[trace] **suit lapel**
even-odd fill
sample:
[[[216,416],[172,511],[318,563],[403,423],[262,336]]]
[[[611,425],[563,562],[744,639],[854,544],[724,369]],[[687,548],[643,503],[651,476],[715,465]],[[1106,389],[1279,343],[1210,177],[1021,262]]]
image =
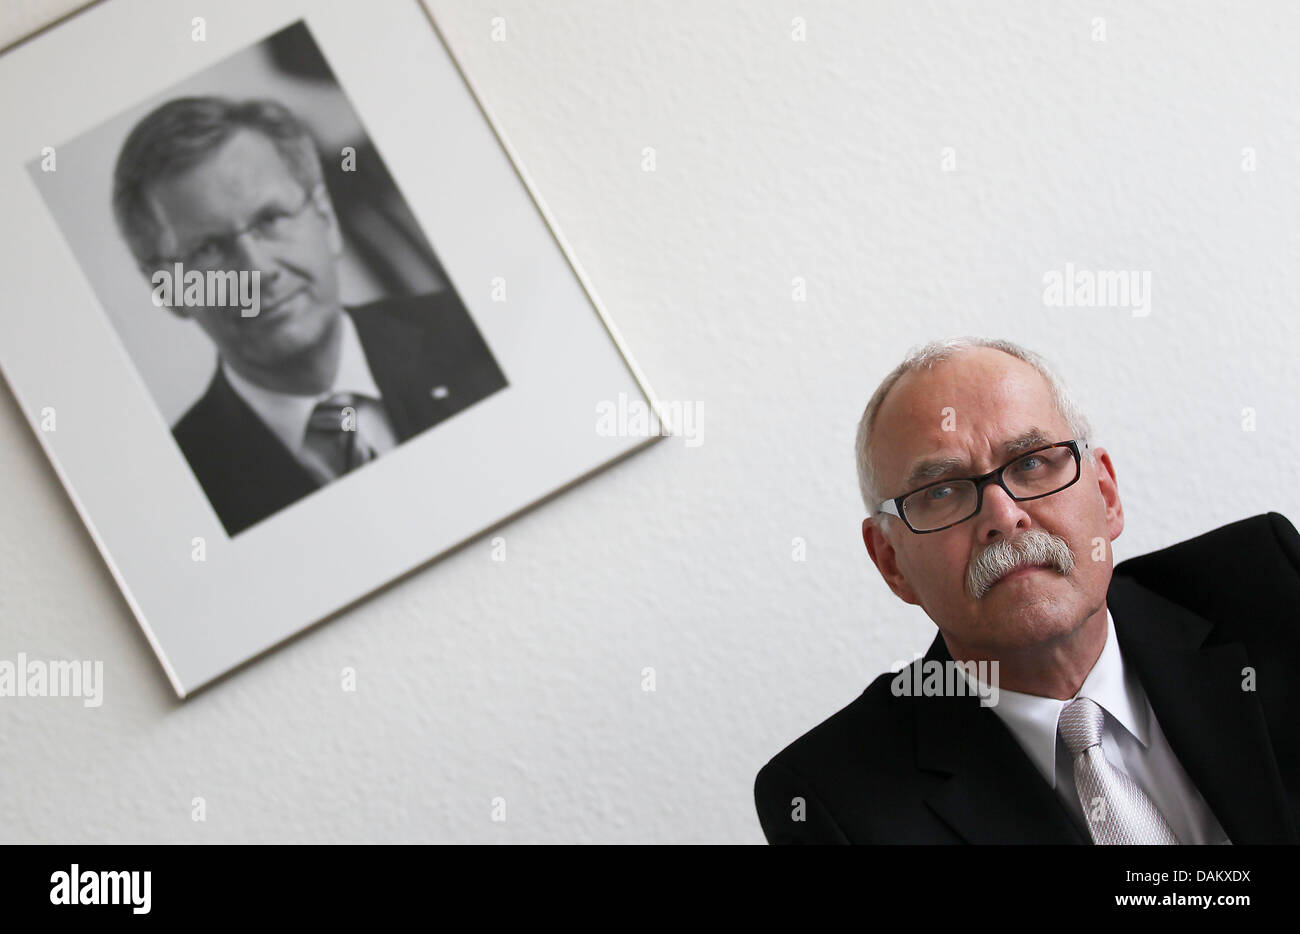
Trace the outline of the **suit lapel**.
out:
[[[1233,843],[1297,843],[1286,797],[1257,693],[1242,689],[1243,670],[1252,664],[1241,643],[1202,645],[1214,624],[1124,576],[1113,577],[1107,598],[1125,663],[1134,667],[1174,753]]]
[[[423,330],[395,315],[387,315],[379,322],[373,314],[359,313],[348,307],[347,312],[353,321],[373,378],[382,395],[382,401],[400,441],[404,442],[427,427],[434,421],[438,402],[430,395],[434,387],[430,382]]]
[[[1107,599],[1125,663],[1134,667],[1173,751],[1233,843],[1297,843],[1288,803],[1256,692],[1242,690],[1243,669],[1252,664],[1242,644],[1202,645],[1214,625],[1124,576],[1113,576]],[[994,712],[979,705],[977,697],[918,698],[918,768],[948,773],[951,778],[927,798],[927,804],[969,843],[1088,843],[1053,791]],[[925,657],[943,662],[951,659],[940,634]]]
[[[968,844],[1079,844],[1091,842],[1083,836],[1060,801],[997,715],[973,696],[918,697],[918,768],[950,774],[950,778],[926,799],[928,805]],[[941,635],[935,637],[925,660],[951,661]]]
[[[213,410],[218,420],[217,436],[231,439],[230,449],[221,469],[230,492],[226,506],[241,528],[260,520],[318,488],[319,484],[230,384],[225,378],[223,369],[219,364],[209,390]]]

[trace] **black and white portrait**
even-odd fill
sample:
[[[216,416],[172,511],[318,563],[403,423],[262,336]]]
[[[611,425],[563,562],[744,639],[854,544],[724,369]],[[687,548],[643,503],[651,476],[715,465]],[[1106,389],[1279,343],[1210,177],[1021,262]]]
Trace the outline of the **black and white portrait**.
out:
[[[192,11],[167,0],[104,0],[0,58],[0,196],[13,237],[0,262],[10,293],[0,324],[0,368],[179,697],[184,697],[403,576],[450,555],[663,436],[658,427],[601,415],[660,410],[502,126],[419,0],[364,5],[298,0],[229,0],[210,11]],[[505,560],[504,538],[493,536],[491,561]]]
[[[507,386],[507,379],[444,270],[304,22],[300,20],[30,162],[30,173],[227,534],[233,537]],[[55,172],[41,161],[54,158],[60,162]]]

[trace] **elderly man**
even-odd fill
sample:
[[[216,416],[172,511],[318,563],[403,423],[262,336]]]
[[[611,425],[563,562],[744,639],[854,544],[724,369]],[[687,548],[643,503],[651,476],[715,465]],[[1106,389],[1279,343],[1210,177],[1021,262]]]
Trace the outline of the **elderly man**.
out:
[[[1300,695],[1293,689],[1300,658],[1300,536],[1284,517],[1271,512],[1113,567],[1110,544],[1125,527],[1114,465],[1063,386],[1040,357],[1006,341],[960,340],[932,344],[909,356],[876,390],[861,419],[857,441],[860,485],[869,513],[861,528],[868,553],[894,595],[923,609],[939,630],[924,660],[875,680],[860,697],[776,755],[758,774],[754,796],[765,835],[772,843],[1300,843]]]
[[[233,536],[507,385],[505,379],[455,292],[379,301],[356,309],[341,305],[338,264],[344,246],[312,137],[291,112],[275,101],[200,97],[171,100],[144,117],[127,136],[115,168],[113,206],[117,224],[146,277],[174,270],[219,282],[221,273],[257,273],[261,301],[235,308],[210,296],[193,307],[174,303],[172,311],[195,322],[215,345],[219,360],[206,392],[173,427],[173,434],[228,534]]]

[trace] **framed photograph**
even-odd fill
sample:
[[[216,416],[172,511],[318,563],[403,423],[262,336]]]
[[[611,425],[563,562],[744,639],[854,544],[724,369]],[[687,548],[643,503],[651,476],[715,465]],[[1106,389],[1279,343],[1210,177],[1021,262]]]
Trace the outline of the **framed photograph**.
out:
[[[0,263],[9,292],[0,327],[0,368],[180,697],[660,436],[658,431],[609,430],[611,405],[651,415],[617,424],[660,424],[654,398],[502,137],[418,0],[359,5],[338,0],[228,0],[202,16],[166,0],[104,0],[0,55],[0,195],[7,213]]]

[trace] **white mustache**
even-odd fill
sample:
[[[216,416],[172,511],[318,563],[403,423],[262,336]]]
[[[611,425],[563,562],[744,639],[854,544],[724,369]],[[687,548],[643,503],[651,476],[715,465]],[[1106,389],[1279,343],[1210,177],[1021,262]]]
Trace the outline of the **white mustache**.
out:
[[[1071,573],[1075,564],[1073,553],[1063,539],[1042,530],[1032,529],[1013,541],[1002,539],[978,554],[969,565],[966,582],[968,591],[975,599],[982,599],[992,586],[1005,575],[1023,566],[1048,565],[1063,575]]]

